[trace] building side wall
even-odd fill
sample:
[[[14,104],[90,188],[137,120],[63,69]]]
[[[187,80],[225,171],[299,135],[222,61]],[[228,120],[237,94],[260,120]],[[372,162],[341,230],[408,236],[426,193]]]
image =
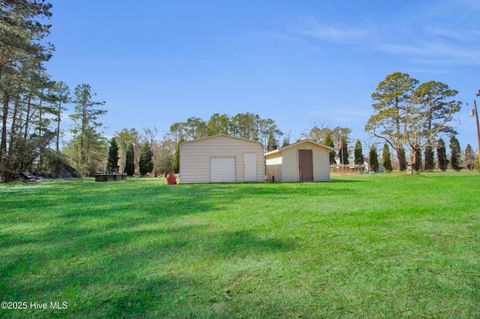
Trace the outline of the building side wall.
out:
[[[223,136],[199,141],[191,143],[182,144],[180,151],[180,183],[210,183],[210,157],[235,157],[235,163],[236,182],[244,182],[244,153],[253,153],[257,154],[256,172],[257,178],[257,182],[264,182],[265,163],[263,152],[263,148],[260,144],[236,139]]]

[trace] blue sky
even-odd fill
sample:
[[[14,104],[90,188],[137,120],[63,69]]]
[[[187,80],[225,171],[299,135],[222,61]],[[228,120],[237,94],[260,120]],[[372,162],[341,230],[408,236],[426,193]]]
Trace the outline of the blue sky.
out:
[[[72,87],[79,83],[90,83],[100,99],[106,101],[109,112],[105,119],[107,136],[123,128],[157,127],[160,132],[167,132],[170,124],[194,116],[205,118],[216,112],[225,113],[252,112],[275,119],[282,130],[294,137],[308,130],[315,122],[334,126],[346,126],[353,129],[352,137],[370,143],[370,139],[362,128],[372,111],[370,95],[386,74],[396,71],[406,72],[421,81],[436,80],[445,82],[460,92],[458,98],[471,105],[480,84],[480,1],[473,0],[401,1],[236,1],[162,1],[84,0],[80,1],[53,1],[52,33],[49,39],[58,49],[47,67],[55,79],[64,81]],[[463,148],[468,142],[476,148],[474,123],[465,106],[457,118],[459,138]]]

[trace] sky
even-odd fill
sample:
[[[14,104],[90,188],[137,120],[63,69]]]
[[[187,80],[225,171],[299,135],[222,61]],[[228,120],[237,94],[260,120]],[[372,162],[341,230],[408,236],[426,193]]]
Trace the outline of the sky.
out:
[[[467,116],[480,85],[480,0],[317,1],[291,0],[251,1],[247,0],[211,1],[147,1],[101,0],[64,1],[54,0],[51,34],[49,40],[57,47],[54,56],[47,66],[54,79],[65,81],[71,88],[80,83],[90,83],[99,100],[106,101],[105,134],[110,136],[124,128],[156,127],[160,133],[168,132],[170,124],[194,116],[206,119],[215,112],[233,115],[240,112],[253,112],[275,120],[283,132],[295,138],[316,124],[352,128],[351,138],[370,143],[374,140],[364,131],[365,122],[372,113],[371,94],[387,74],[398,71],[407,73],[422,82],[432,80],[442,81],[460,92],[457,98],[465,104],[456,121],[462,148],[469,142],[476,149],[476,131],[473,119]]]

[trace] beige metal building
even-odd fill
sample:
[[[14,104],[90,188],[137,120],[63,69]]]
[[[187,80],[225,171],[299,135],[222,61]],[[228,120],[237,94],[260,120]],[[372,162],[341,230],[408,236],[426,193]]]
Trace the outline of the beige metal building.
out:
[[[275,181],[284,182],[307,182],[326,181],[330,180],[330,171],[329,152],[335,149],[311,140],[303,140],[298,142],[271,152],[265,154],[267,170],[267,178],[270,179],[274,178]]]
[[[180,183],[224,183],[247,182],[265,182],[265,162],[262,144],[258,142],[226,135],[218,135],[216,136],[208,137],[182,143],[180,147]]]

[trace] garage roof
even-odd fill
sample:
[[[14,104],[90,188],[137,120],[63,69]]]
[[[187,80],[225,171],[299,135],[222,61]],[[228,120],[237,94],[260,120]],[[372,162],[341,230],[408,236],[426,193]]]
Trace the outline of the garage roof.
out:
[[[284,150],[288,149],[297,145],[304,143],[310,143],[315,145],[326,149],[330,151],[336,151],[336,149],[332,147],[319,143],[313,140],[307,139],[305,139],[289,145],[276,150],[265,153],[265,156],[281,152]]]
[[[263,144],[257,141],[247,139],[229,135],[225,134],[220,134],[218,135],[210,136],[202,138],[200,138],[190,141],[186,141],[181,144],[181,146],[185,144],[195,143],[197,142],[220,137],[225,137],[238,140],[254,143],[261,145],[263,149]]]

